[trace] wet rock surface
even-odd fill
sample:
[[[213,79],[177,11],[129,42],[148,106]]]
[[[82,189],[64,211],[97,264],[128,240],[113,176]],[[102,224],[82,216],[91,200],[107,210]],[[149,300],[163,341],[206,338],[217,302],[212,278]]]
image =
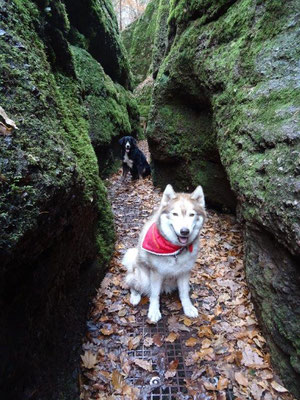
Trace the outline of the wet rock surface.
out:
[[[283,9],[280,2],[227,1],[206,3],[201,0],[192,2],[181,0],[171,4],[168,13],[167,45],[163,60],[155,76],[151,110],[147,133],[154,169],[153,177],[155,184],[163,186],[169,181],[179,189],[192,188],[201,183],[207,196],[208,204],[233,210],[237,207],[239,218],[246,224],[245,233],[246,247],[245,258],[248,277],[261,323],[268,333],[274,362],[286,383],[299,398],[299,342],[296,338],[299,331],[297,307],[292,307],[289,314],[290,300],[278,289],[273,289],[273,275],[266,272],[266,267],[258,268],[258,260],[255,256],[255,246],[277,266],[274,270],[282,287],[290,287],[295,304],[299,304],[299,289],[295,289],[295,281],[299,282],[300,231],[299,216],[299,108],[300,104],[299,79],[299,49],[294,44],[299,38],[299,9],[297,1],[288,1]],[[271,298],[282,316],[272,313],[267,317],[264,308]],[[166,26],[157,24],[157,35],[165,38]],[[288,329],[282,323],[284,314],[290,315]],[[165,2],[159,0],[156,7],[161,8]],[[270,235],[270,239],[266,244],[261,240]],[[279,258],[274,261],[274,253]]]
[[[1,353],[0,382],[0,397],[7,399],[74,399],[78,394],[76,363],[82,330],[90,296],[101,278],[111,256],[114,242],[113,220],[105,186],[99,175],[105,176],[114,165],[113,144],[124,134],[138,131],[138,117],[136,105],[132,95],[127,89],[131,86],[128,65],[119,37],[116,20],[110,2],[51,1],[0,2],[0,45],[1,49],[0,80],[1,106],[19,129],[13,129],[1,115],[0,134],[0,345]],[[78,9],[82,10],[85,26],[78,25]],[[108,63],[101,65],[104,52]],[[99,41],[99,36],[105,37],[105,41]]]

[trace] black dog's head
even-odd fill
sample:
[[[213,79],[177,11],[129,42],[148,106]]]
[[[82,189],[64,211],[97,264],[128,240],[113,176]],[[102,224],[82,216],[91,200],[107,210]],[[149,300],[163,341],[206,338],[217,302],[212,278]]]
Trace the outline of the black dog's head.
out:
[[[136,139],[131,136],[125,136],[119,140],[119,144],[123,147],[126,152],[127,152],[131,151],[129,150],[136,146]]]

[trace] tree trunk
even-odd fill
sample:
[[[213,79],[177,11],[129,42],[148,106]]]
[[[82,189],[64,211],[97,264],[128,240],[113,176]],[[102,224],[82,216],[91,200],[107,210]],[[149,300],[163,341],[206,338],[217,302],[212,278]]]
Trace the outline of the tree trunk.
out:
[[[119,0],[119,26],[121,32],[122,30],[122,0]]]

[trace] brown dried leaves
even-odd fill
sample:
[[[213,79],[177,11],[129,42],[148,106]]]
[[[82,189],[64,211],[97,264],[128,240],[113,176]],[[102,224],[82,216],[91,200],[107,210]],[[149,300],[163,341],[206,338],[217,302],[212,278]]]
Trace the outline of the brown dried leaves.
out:
[[[290,400],[293,398],[274,376],[271,368],[265,341],[258,327],[245,278],[242,257],[242,237],[233,217],[210,212],[201,236],[201,249],[191,279],[191,297],[200,314],[195,320],[184,316],[181,304],[176,295],[162,297],[161,308],[166,329],[155,331],[156,325],[145,325],[144,331],[139,321],[147,316],[148,300],[145,296],[137,307],[130,306],[128,290],[124,282],[124,271],[120,261],[125,249],[136,245],[141,226],[159,200],[159,196],[148,179],[132,183],[121,184],[119,174],[111,178],[109,191],[115,216],[118,239],[116,251],[109,270],[95,298],[85,342],[83,346],[81,388],[81,398],[85,400],[92,399],[123,399],[127,400],[140,398],[140,390],[128,382],[137,382],[136,385],[148,387],[151,377],[159,376],[164,380],[163,384],[171,385],[177,373],[184,368],[191,371],[191,379],[185,379],[189,396],[202,396],[207,399],[226,400],[226,394],[231,393],[231,398],[252,398],[256,400],[271,400],[280,396],[282,400]],[[173,360],[168,358],[169,346],[174,346]]]

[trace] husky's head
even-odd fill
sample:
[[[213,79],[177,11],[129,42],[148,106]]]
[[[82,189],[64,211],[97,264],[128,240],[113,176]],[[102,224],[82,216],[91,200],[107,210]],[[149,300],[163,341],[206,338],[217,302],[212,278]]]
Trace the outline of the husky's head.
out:
[[[181,193],[175,193],[172,186],[170,184],[166,186],[162,199],[160,207],[160,215],[158,223],[160,231],[165,238],[176,245],[184,246],[193,242],[197,237],[204,222],[205,216],[205,204],[203,191],[201,186],[198,186],[193,193],[189,194]]]

